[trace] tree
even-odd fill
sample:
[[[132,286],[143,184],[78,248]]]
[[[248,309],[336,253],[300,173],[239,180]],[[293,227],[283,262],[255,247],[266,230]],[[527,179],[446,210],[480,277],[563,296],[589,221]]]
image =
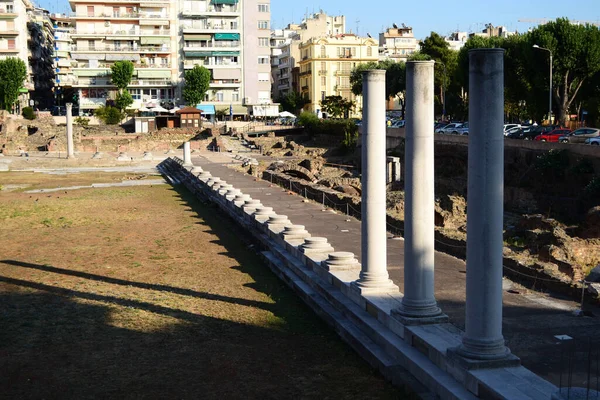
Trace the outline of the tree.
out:
[[[133,99],[130,93],[125,89],[124,88],[122,92],[117,94],[115,101],[115,105],[119,110],[123,111],[129,106],[133,103]]]
[[[295,91],[291,91],[286,94],[278,99],[278,102],[281,104],[283,111],[287,111],[295,114],[307,104],[310,102],[307,97]]]
[[[120,93],[127,88],[131,81],[133,75],[134,67],[133,63],[130,61],[124,60],[126,61],[118,61],[114,63],[111,67],[111,80],[114,85],[118,88]]]
[[[321,100],[320,104],[323,110],[333,117],[343,117],[348,118],[349,114],[353,109],[355,105],[353,101],[344,99],[342,96],[336,95],[338,96],[328,96]]]
[[[391,60],[386,60],[378,62],[370,62],[357,65],[351,72],[350,80],[352,92],[356,95],[362,95],[362,72],[373,69],[382,69],[386,71],[386,99],[394,98],[394,97],[403,93],[406,87],[405,70],[406,67],[404,62],[395,62]],[[399,97],[403,115],[405,109],[404,96],[399,96]]]
[[[201,102],[204,99],[205,95],[209,88],[211,76],[209,70],[204,67],[196,64],[193,69],[186,71],[185,76],[185,85],[183,89],[183,99],[190,105],[195,106]]]
[[[17,58],[8,58],[4,60],[0,60],[0,108],[6,110],[11,110],[19,95],[19,90],[27,77],[27,68],[24,62]]]
[[[555,21],[539,26],[529,33],[527,37],[531,51],[536,53],[537,62],[529,68],[535,68],[538,74],[544,76],[542,64],[546,66],[546,71],[549,71],[549,58],[547,52],[533,49],[532,45],[538,45],[553,51],[553,101],[557,103],[559,122],[564,125],[568,119],[569,109],[576,98],[583,84],[600,70],[600,29],[592,25],[575,25],[565,18],[560,18]]]

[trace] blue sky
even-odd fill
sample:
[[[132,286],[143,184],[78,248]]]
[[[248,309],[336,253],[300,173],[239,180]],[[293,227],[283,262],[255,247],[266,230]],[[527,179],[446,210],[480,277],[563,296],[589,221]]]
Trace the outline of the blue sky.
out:
[[[563,0],[464,0],[454,2],[446,0],[425,0],[415,1],[381,0],[370,2],[355,0],[271,0],[272,26],[279,29],[291,22],[300,22],[306,13],[317,12],[321,9],[331,15],[345,15],[348,29],[363,35],[370,33],[374,38],[383,29],[390,26],[394,23],[412,26],[416,37],[424,39],[432,30],[444,35],[456,30],[471,32],[483,29],[485,24],[504,25],[510,30],[524,31],[536,24],[518,22],[522,19],[533,19],[567,17],[572,20],[580,20],[600,23],[600,0],[575,0],[570,2]],[[68,0],[35,0],[41,6],[49,9],[54,12],[69,12]]]

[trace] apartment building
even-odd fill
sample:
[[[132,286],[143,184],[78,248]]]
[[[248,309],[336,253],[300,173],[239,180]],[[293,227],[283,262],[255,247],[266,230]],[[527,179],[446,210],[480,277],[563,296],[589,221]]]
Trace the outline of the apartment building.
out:
[[[28,38],[27,21],[28,21],[27,10],[33,8],[32,3],[28,0],[0,0],[0,59],[4,59],[10,57],[16,57],[26,61],[28,60],[28,51],[27,42]]]
[[[53,14],[51,17],[53,22],[54,34],[54,69],[55,73],[54,84],[55,88],[54,91],[55,105],[62,106],[67,102],[74,102],[74,95],[73,86],[76,82],[76,78],[73,70],[73,63],[77,66],[77,62],[71,59],[71,54],[72,42],[71,35],[74,29],[74,21],[70,18],[63,14]]]
[[[319,114],[321,110],[320,101],[328,96],[338,95],[348,100],[354,101],[356,105],[352,115],[356,117],[360,116],[362,109],[362,97],[354,95],[351,90],[350,75],[353,68],[358,64],[378,61],[378,43],[372,38],[359,37],[353,34],[342,34],[333,36],[309,39],[299,44],[299,49],[301,58],[298,63],[299,67],[300,93],[308,97],[310,103],[305,106],[305,110]]]
[[[387,30],[379,34],[379,59],[382,60],[390,59],[396,62],[403,61],[405,63],[412,54],[420,50],[419,40],[414,37],[412,27],[409,27],[404,24],[400,27],[393,23],[393,27],[385,29]]]
[[[54,103],[54,83],[55,73],[53,56],[55,51],[53,22],[48,11],[38,7],[34,7],[28,11],[28,20],[27,25],[29,37],[28,44],[29,55],[28,64],[30,75],[29,81],[33,83],[34,90],[29,92],[29,97],[35,107],[39,109],[49,109]]]
[[[312,38],[329,37],[335,35],[346,34],[346,27],[345,16],[330,16],[322,11],[318,13],[312,14],[308,16],[299,24],[290,24],[284,29],[280,31],[272,31],[272,38],[275,43],[279,42],[277,49],[274,48],[272,64],[273,86],[272,96],[276,99],[284,96],[291,91],[300,92],[299,78],[299,68],[300,52],[299,47],[302,42]]]
[[[177,100],[177,83],[179,79],[177,8],[175,2],[151,0],[69,0],[73,13],[74,29],[70,36],[73,42],[71,50],[71,58],[76,61],[73,71],[76,79],[73,85],[78,91],[80,113],[85,113],[104,105],[116,95],[116,89],[110,80],[110,66],[120,60],[128,60],[133,62],[135,67],[132,81],[128,89],[135,101],[131,108],[136,108]]]

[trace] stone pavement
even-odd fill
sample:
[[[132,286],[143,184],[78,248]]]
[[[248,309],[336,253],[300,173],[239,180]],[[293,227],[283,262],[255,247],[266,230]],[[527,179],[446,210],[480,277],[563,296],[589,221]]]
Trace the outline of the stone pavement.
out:
[[[578,304],[570,300],[551,294],[532,292],[504,278],[503,332],[509,348],[522,360],[523,365],[542,377],[557,385],[562,381],[564,386],[567,378],[566,358],[572,351],[567,347],[577,343],[587,345],[589,339],[600,335],[600,325],[595,317],[577,317],[571,312],[578,308]],[[231,153],[210,153],[192,154],[192,162],[256,199],[260,200],[265,206],[272,207],[277,214],[286,215],[294,224],[303,225],[312,236],[325,236],[336,251],[351,251],[360,259],[361,235],[360,221],[332,211],[324,210],[321,204],[305,202],[303,198],[279,187],[229,168],[234,162]],[[436,297],[442,310],[450,317],[450,322],[464,331],[465,276],[466,272],[465,262],[443,253],[436,252]],[[403,240],[393,240],[391,234],[387,243],[388,270],[392,280],[403,290]],[[586,361],[573,365],[572,386],[584,386],[587,378]],[[568,335],[574,339],[566,341],[559,341],[554,335]]]

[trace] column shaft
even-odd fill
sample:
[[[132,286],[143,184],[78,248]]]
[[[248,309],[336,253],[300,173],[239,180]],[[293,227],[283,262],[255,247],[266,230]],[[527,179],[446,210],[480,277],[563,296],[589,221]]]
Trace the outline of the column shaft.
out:
[[[434,107],[434,61],[414,61],[407,63],[406,114],[405,171],[405,195],[404,290],[402,305],[397,311],[401,315],[414,318],[435,316],[441,314],[434,295],[434,201],[434,139],[433,135]]]
[[[470,129],[468,155],[467,245],[466,308],[466,327],[461,346],[458,350],[459,354],[472,359],[499,359],[507,356],[510,352],[505,345],[502,333],[502,283],[503,267],[502,262],[503,240],[503,193],[504,139],[503,135],[504,95],[504,49],[476,49],[469,51],[469,119]]]
[[[66,122],[67,144],[67,158],[74,158],[74,152],[73,131],[73,126],[72,107],[72,103],[66,103]]]
[[[387,270],[386,247],[387,234],[386,229],[386,132],[385,109],[385,70],[371,70],[363,72],[363,120],[362,143],[362,211],[361,234],[362,266],[359,278],[354,284],[361,288],[375,288],[389,287],[391,283]]]
[[[183,145],[183,165],[186,166],[190,166],[192,165],[191,158],[191,151],[190,142],[184,142]]]

